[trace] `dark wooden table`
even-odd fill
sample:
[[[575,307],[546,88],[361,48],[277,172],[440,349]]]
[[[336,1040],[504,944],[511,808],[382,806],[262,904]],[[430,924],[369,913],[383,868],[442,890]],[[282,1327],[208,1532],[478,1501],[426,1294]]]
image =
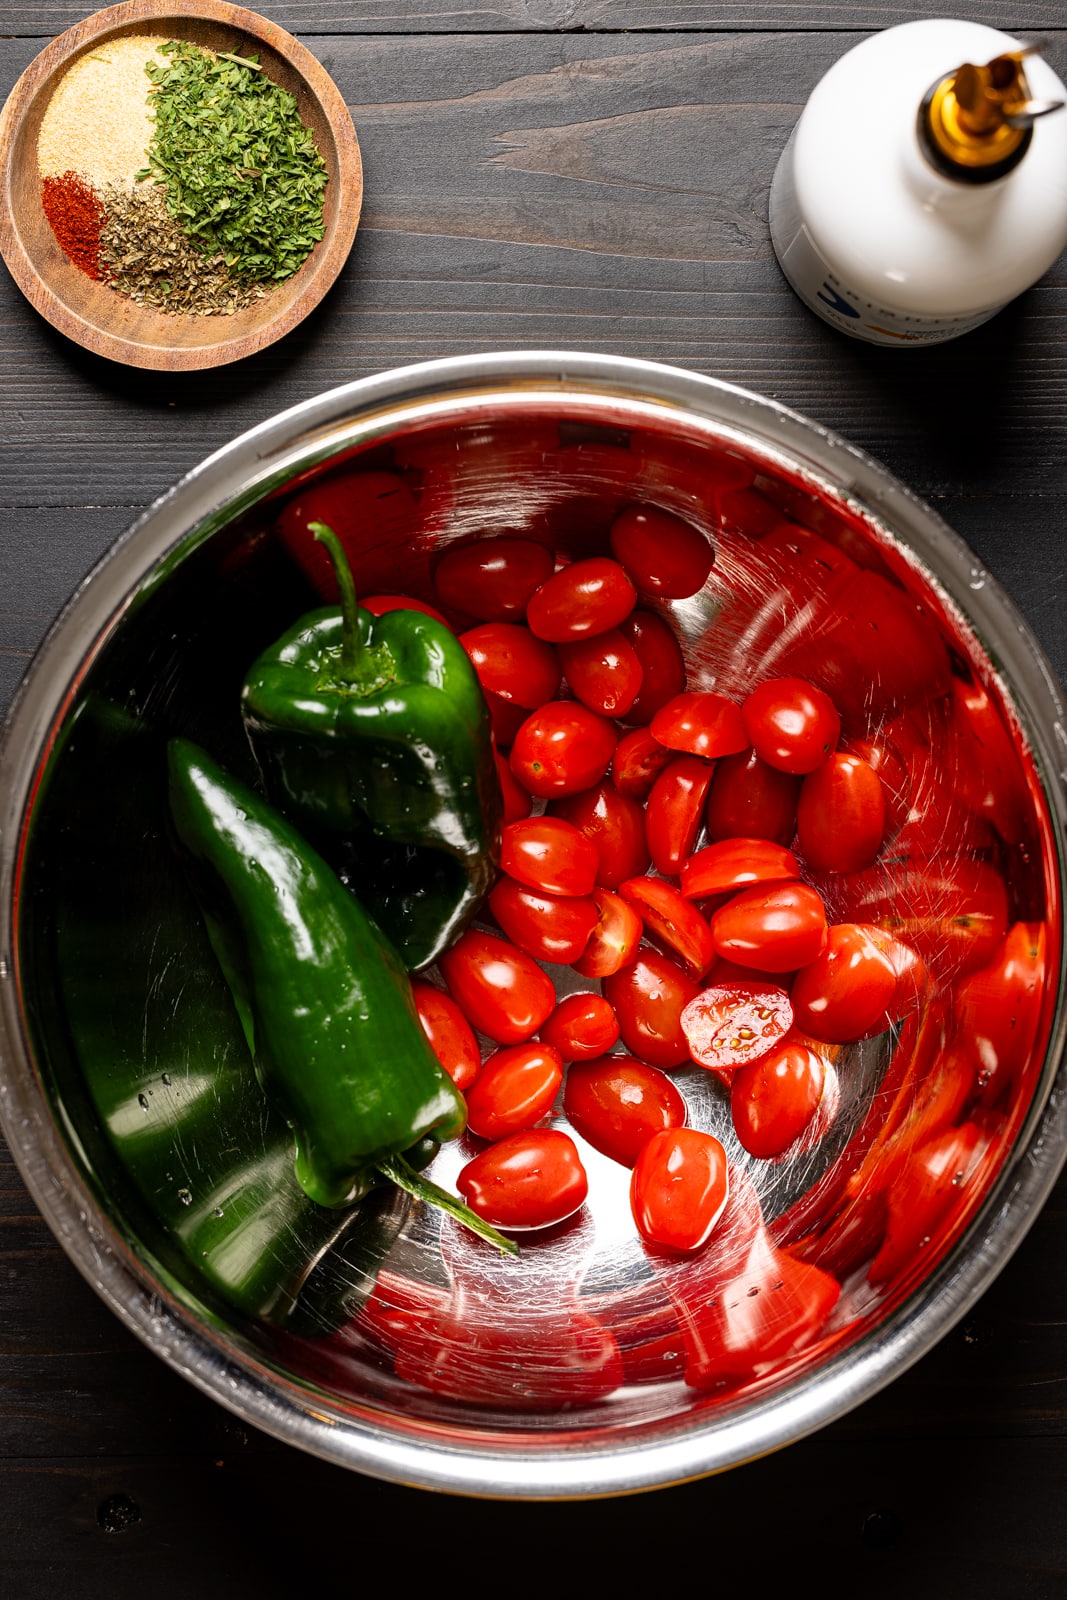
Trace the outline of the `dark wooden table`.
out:
[[[652,358],[714,375],[775,397],[850,436],[936,505],[1013,594],[1062,677],[1067,677],[1063,536],[1067,521],[1067,261],[983,329],[937,350],[886,351],[843,340],[800,306],[777,271],[766,229],[767,192],[777,156],[809,92],[832,62],[869,30],[943,9],[878,7],[872,0],[485,0],[462,10],[434,0],[278,0],[269,13],[318,55],[351,107],[364,155],[367,199],[354,253],[326,302],[277,348],[204,377],[133,372],[89,356],[51,331],[0,272],[0,704],[6,705],[38,641],[85,571],[144,506],[215,447],[291,404],[360,375],[448,353],[568,347]],[[1015,1257],[960,1327],[880,1395],[809,1440],[723,1476],[626,1500],[532,1506],[459,1500],[379,1483],[312,1460],[239,1424],[146,1351],[97,1300],[53,1241],[0,1142],[0,1597],[11,1600],[58,1594],[77,1600],[225,1600],[360,1591],[369,1580],[428,1593],[454,1572],[472,1590],[531,1592],[559,1582],[674,1587],[690,1573],[710,1593],[786,1595],[807,1578],[913,1600],[1043,1600],[1067,1594],[1067,1188],[1062,1180]],[[0,96],[53,34],[87,14],[67,0],[0,0]],[[1067,77],[1067,16],[1058,0],[964,0],[954,12],[1048,42],[1049,60]]]

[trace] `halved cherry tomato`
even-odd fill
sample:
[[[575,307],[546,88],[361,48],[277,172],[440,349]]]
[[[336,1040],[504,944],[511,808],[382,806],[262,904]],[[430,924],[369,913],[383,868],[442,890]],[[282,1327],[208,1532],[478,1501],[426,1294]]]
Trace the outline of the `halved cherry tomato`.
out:
[[[540,1039],[558,1052],[564,1062],[572,1063],[600,1056],[609,1051],[619,1038],[619,1024],[612,1007],[604,995],[591,992],[571,993],[561,1000],[540,1030]]]
[[[768,840],[752,838],[732,838],[709,845],[684,861],[681,870],[681,891],[687,898],[698,899],[751,887],[757,884],[799,879],[799,865],[791,851]]]
[[[588,789],[604,777],[610,765],[617,739],[613,724],[575,701],[551,701],[532,713],[517,731],[512,742],[510,761],[515,776],[531,794],[548,799]]]
[[[526,611],[527,623],[534,634],[548,642],[563,643],[606,632],[618,626],[634,608],[637,596],[633,583],[619,563],[606,557],[593,557],[571,563],[546,580],[530,598]]]
[[[674,886],[659,878],[636,876],[619,885],[620,896],[635,907],[642,919],[647,934],[658,942],[666,944],[694,975],[700,977],[707,971],[715,957],[710,928],[704,917]]]
[[[809,774],[824,762],[835,748],[840,734],[840,716],[828,695],[811,683],[796,677],[766,679],[742,703],[741,712],[748,741],[766,763],[792,774]]]
[[[515,1231],[553,1226],[580,1209],[588,1194],[588,1178],[573,1140],[565,1132],[555,1129],[530,1129],[511,1134],[479,1154],[461,1170],[456,1179],[457,1189],[478,1216],[504,1230]]]
[[[830,925],[825,946],[815,959],[798,970],[791,989],[796,1024],[804,1033],[828,1043],[844,1043],[870,1037],[883,1031],[894,1019],[894,1004],[900,993],[901,972],[890,947],[896,942],[878,928],[853,922]]]
[[[648,727],[638,727],[630,730],[620,738],[612,758],[611,777],[618,792],[628,798],[641,801],[647,798],[658,775],[677,756],[674,752],[659,744]]]
[[[634,1165],[630,1187],[631,1208],[638,1231],[646,1242],[670,1252],[688,1253],[699,1250],[708,1242],[725,1208],[729,1193],[728,1161],[722,1143],[708,1132],[686,1127],[672,1127],[654,1134],[643,1146]]]
[[[597,886],[593,891],[593,898],[598,910],[598,920],[581,958],[573,963],[574,970],[582,977],[599,979],[606,978],[629,964],[633,959],[643,933],[643,924],[637,912],[616,894]]]
[[[449,547],[440,558],[433,572],[434,591],[443,604],[467,616],[484,621],[522,621],[531,596],[552,575],[555,559],[551,550],[535,541],[500,535]]]
[[[634,648],[643,672],[641,688],[626,717],[628,723],[644,726],[649,724],[655,714],[665,703],[685,689],[687,678],[684,657],[675,633],[668,623],[654,613],[638,609],[619,625],[622,634]]]
[[[459,634],[459,640],[474,667],[483,689],[527,710],[535,709],[556,697],[562,680],[562,666],[556,650],[517,623],[489,622]]]
[[[599,716],[624,718],[630,710],[641,688],[642,670],[635,650],[618,628],[558,646],[558,655],[568,684],[575,697]]]
[[[599,1152],[631,1169],[645,1144],[656,1132],[686,1124],[686,1105],[680,1092],[665,1073],[630,1055],[602,1055],[597,1059],[578,1061],[569,1067],[564,1087],[563,1110],[577,1132]]]
[[[683,862],[691,854],[700,831],[705,803],[714,772],[714,764],[696,755],[676,755],[655,779],[646,804],[644,824],[649,852],[656,870],[665,876],[675,876],[680,870]]]
[[[824,904],[816,891],[803,883],[786,883],[747,890],[735,896],[715,912],[710,924],[716,951],[721,955],[766,972],[793,971],[813,961],[825,945],[827,925]]]
[[[740,1143],[751,1155],[766,1159],[781,1155],[806,1129],[813,1118],[824,1089],[826,1062],[814,1051],[800,1040],[786,1040],[767,1053],[741,1067],[734,1075],[731,1084],[731,1117]]]
[[[645,813],[640,804],[619,794],[609,778],[604,778],[601,782],[586,790],[549,802],[550,815],[561,817],[579,830],[596,848],[598,860],[596,884],[604,889],[615,890],[624,879],[644,873],[650,861],[645,835]]]
[[[410,596],[382,593],[359,599],[359,606],[377,616],[381,616],[396,610],[413,610],[432,618],[451,630],[451,626],[439,611],[427,603]]]
[[[689,1062],[689,1049],[681,1025],[682,1011],[699,991],[699,986],[676,962],[653,948],[641,946],[630,964],[603,978],[603,992],[614,1008],[619,1021],[621,1038],[629,1051],[651,1064],[664,1067],[679,1066]]]
[[[424,979],[416,977],[411,981],[412,993],[423,1030],[441,1065],[461,1091],[469,1088],[477,1078],[481,1065],[481,1052],[474,1032],[459,1006],[451,997]]]
[[[705,819],[709,837],[716,842],[740,836],[762,838],[787,846],[793,842],[796,826],[796,808],[801,778],[768,765],[754,750],[749,749],[718,760],[708,797]]]
[[[500,1044],[521,1043],[535,1034],[554,1008],[556,997],[553,983],[538,963],[507,940],[473,927],[439,958],[439,965],[450,993],[474,1028]]]
[[[672,749],[711,760],[737,753],[747,748],[751,742],[746,732],[738,705],[726,696],[709,691],[695,691],[679,694],[662,706],[653,717],[650,725],[653,735],[662,743]]]
[[[529,817],[532,810],[533,801],[531,796],[522,786],[515,777],[507,759],[499,750],[495,750],[494,755],[503,803],[503,820],[505,825]]]
[[[790,996],[784,988],[763,982],[726,980],[725,975],[697,993],[682,1009],[680,1024],[690,1057],[696,1063],[719,1073],[729,1073],[769,1052],[787,1035],[793,1023],[793,1012]]]
[[[502,830],[500,866],[505,873],[530,888],[557,895],[589,896],[594,889],[598,864],[597,848],[573,825],[560,817],[538,816],[507,823]]]
[[[477,1079],[466,1094],[469,1130],[480,1137],[495,1141],[534,1125],[550,1112],[563,1080],[563,1062],[557,1051],[550,1046],[535,1040],[502,1048],[487,1058]]]
[[[704,585],[714,565],[714,551],[710,542],[698,528],[672,513],[648,504],[636,504],[626,508],[612,523],[609,536],[613,555],[624,566],[640,593],[662,599],[683,599],[696,594]]]
[[[994,962],[964,978],[956,991],[954,1012],[957,1026],[956,1043],[971,1053],[977,1063],[981,1103],[989,1107],[998,1101],[1012,1079],[1026,1067],[1035,1043],[1044,995],[1047,935],[1044,923],[1016,923],[1011,927]]]
[[[503,874],[488,896],[489,908],[505,935],[521,950],[540,961],[567,966],[582,955],[598,918],[598,911],[592,897],[553,895],[527,886]]]
[[[821,766],[803,778],[797,805],[797,843],[809,866],[818,872],[848,872],[861,870],[874,862],[882,845],[885,830],[886,808],[882,783],[873,767],[858,755],[835,750]]]

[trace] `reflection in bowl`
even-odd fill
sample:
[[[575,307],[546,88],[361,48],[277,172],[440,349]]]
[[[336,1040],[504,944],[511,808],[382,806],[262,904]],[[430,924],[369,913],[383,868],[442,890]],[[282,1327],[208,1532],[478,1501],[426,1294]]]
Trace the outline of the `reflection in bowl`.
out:
[[[75,1262],[153,1347],[224,1404],[299,1446],[378,1476],[468,1492],[533,1497],[623,1492],[696,1476],[791,1441],[866,1397],[938,1338],[990,1282],[1053,1182],[1064,1152],[1063,1114],[1052,1091],[1061,1059],[1062,785],[1054,762],[1059,693],[1025,626],[954,535],[878,467],[789,413],[738,390],[644,363],[549,355],[458,359],[354,384],[272,421],[205,463],[118,545],[50,635],[9,717],[2,768],[5,931],[3,1126],[34,1196]],[[307,521],[328,518],[347,543],[359,593],[402,593],[469,624],[435,580],[436,563],[459,542],[507,533],[537,542],[565,561],[606,554],[612,520],[634,502],[676,513],[708,535],[716,560],[702,591],[683,600],[641,599],[683,642],[688,687],[743,700],[759,682],[792,675],[825,689],[841,714],[843,745],[879,767],[890,815],[875,862],[847,872],[800,860],[832,923],[880,928],[918,955],[926,976],[885,1027],[823,1038],[807,1013],[825,1075],[816,1117],[784,1154],[754,1155],[739,1136],[723,1079],[695,1063],[670,1069],[691,1125],[717,1135],[728,1154],[731,1193],[707,1246],[688,1257],[648,1248],[633,1225],[629,1170],[574,1133],[590,1182],[585,1206],[557,1226],[523,1235],[517,1261],[391,1189],[346,1212],[313,1205],[294,1178],[291,1130],[259,1090],[239,1020],[168,834],[163,751],[175,734],[199,742],[238,777],[258,781],[240,717],[240,686],[251,660],[330,591]],[[469,1134],[439,1150],[429,1174],[447,1189],[484,1142]],[[599,981],[553,966],[559,994],[598,989]],[[548,1123],[569,1127],[559,1101]]]

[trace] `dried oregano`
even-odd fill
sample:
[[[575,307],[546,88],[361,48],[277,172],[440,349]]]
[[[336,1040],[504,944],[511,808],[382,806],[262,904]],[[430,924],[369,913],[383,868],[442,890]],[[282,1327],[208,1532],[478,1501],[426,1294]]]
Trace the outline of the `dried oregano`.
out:
[[[170,40],[159,51],[170,58],[166,65],[147,64],[150,110],[154,118],[154,132],[147,153],[148,166],[136,176],[162,184],[165,207],[208,258],[221,257],[231,274],[246,281],[282,280],[294,274],[324,233],[323,200],[328,173],[310,130],[302,123],[295,98],[263,73],[257,58],[221,53],[215,56],[188,42]]]

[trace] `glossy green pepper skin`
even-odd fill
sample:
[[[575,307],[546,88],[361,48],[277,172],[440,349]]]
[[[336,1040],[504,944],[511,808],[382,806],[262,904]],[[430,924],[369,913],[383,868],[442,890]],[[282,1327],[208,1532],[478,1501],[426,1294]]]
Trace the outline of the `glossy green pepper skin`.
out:
[[[321,851],[371,911],[411,972],[429,965],[461,935],[495,882],[499,860],[501,801],[485,698],[467,653],[447,627],[422,613],[398,609],[378,617],[358,606],[344,551],[332,531],[317,523],[311,529],[330,551],[337,573],[342,605],[307,614],[256,660],[242,690],[242,719],[270,799]]]
[[[228,775],[195,744],[179,738],[168,745],[169,806],[172,823],[217,956],[230,985],[263,1089],[292,1127],[296,1142],[295,1173],[304,1192],[321,1206],[342,1207],[359,1199],[388,1174],[389,1162],[430,1134],[439,1141],[457,1136],[465,1127],[465,1102],[435,1057],[418,1020],[406,971],[381,931],[328,865],[264,799]]]

